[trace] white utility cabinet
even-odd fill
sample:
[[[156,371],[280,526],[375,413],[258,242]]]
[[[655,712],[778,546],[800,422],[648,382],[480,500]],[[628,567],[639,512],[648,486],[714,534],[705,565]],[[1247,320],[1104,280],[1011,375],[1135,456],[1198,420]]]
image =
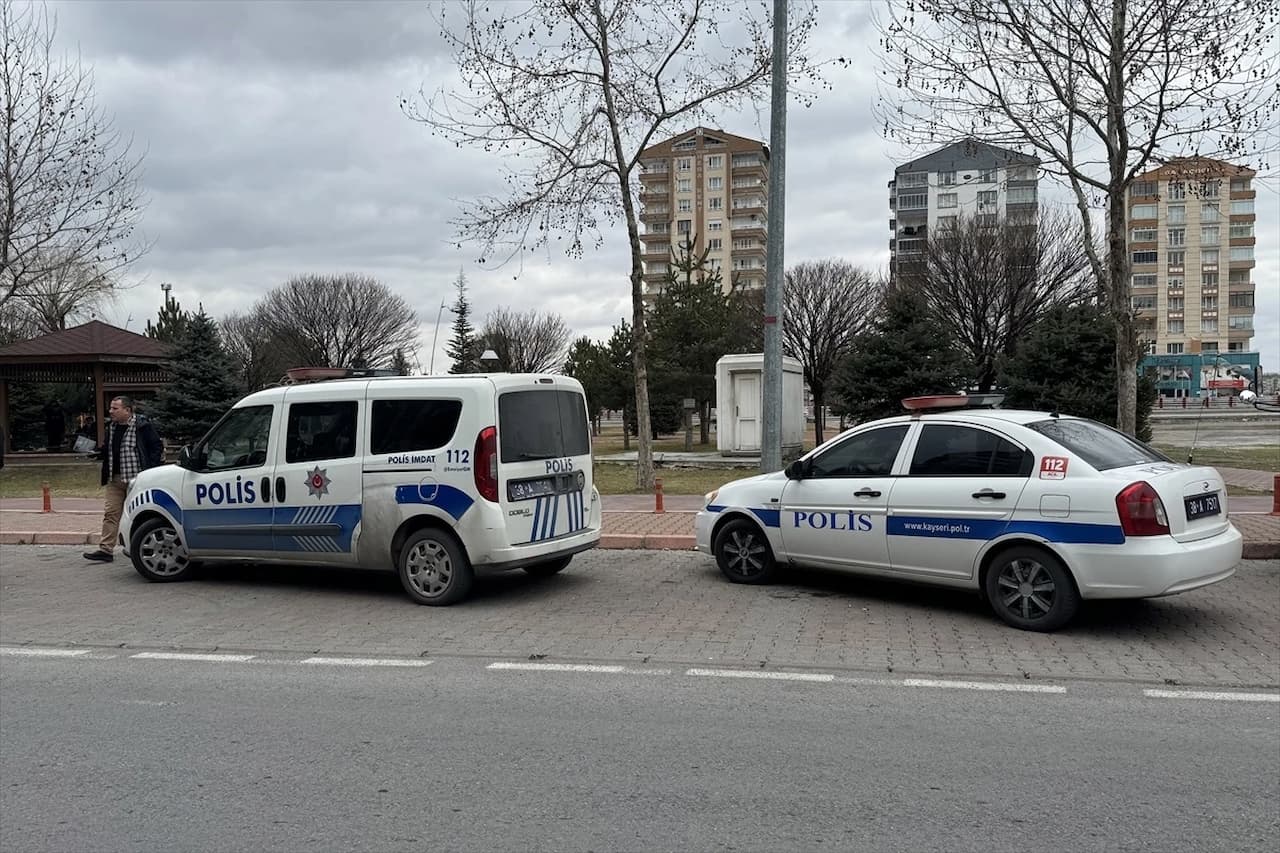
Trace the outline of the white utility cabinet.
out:
[[[762,353],[725,355],[718,360],[716,370],[717,398],[717,449],[722,456],[754,456],[760,454],[763,431],[763,379],[764,357]],[[800,361],[783,356],[782,411],[781,437],[783,458],[800,456],[805,426],[803,399],[803,373]]]

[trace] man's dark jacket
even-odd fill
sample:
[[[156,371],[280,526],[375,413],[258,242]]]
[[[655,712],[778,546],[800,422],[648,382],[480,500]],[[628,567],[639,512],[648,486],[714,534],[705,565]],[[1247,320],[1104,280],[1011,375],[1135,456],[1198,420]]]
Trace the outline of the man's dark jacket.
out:
[[[145,416],[137,415],[135,423],[135,445],[140,471],[163,465],[163,442],[154,427]],[[127,429],[127,424],[121,425],[113,422],[108,425],[104,444],[101,450],[102,465],[101,470],[101,485],[106,485],[111,479],[111,459],[113,431]]]

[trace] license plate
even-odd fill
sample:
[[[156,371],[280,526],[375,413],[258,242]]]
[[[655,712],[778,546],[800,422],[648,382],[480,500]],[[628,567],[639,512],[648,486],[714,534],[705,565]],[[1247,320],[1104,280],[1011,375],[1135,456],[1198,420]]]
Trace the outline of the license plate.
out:
[[[1221,506],[1219,496],[1217,492],[1184,498],[1186,517],[1189,521],[1198,519],[1203,517],[1221,514]]]
[[[516,501],[528,500],[557,493],[554,478],[550,477],[543,478],[508,482],[508,490],[509,500]]]

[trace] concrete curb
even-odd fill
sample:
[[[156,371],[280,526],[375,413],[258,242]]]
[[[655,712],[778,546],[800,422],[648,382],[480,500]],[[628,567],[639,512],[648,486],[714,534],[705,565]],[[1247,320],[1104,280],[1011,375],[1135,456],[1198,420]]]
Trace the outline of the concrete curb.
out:
[[[693,550],[695,546],[695,540],[694,536],[684,535],[637,534],[602,534],[598,547],[604,549],[683,550]]]
[[[90,533],[64,532],[0,532],[0,544],[9,545],[78,545],[95,544],[100,536]]]

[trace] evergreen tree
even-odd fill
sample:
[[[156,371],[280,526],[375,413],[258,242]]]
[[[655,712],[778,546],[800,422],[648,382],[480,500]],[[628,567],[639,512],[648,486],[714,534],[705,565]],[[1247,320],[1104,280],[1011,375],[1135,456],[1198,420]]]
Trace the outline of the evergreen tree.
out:
[[[840,411],[859,422],[903,413],[901,399],[932,394],[953,394],[964,390],[972,384],[972,370],[965,357],[918,293],[904,288],[895,288],[887,295],[881,316],[868,332],[854,336],[849,354],[837,370],[833,385]]]
[[[593,426],[593,433],[599,435],[600,414],[604,407],[603,400],[609,396],[608,384],[611,380],[607,347],[583,336],[572,343],[567,354],[563,373],[578,380],[583,386],[587,399],[588,413]]]
[[[1000,381],[1005,391],[1004,407],[1049,411],[1089,418],[1113,426],[1116,422],[1118,386],[1114,353],[1115,323],[1107,311],[1095,305],[1060,306],[1051,309],[1031,327],[1002,366]],[[1144,378],[1138,382],[1137,437],[1143,441],[1151,441],[1150,414],[1157,394],[1153,381]]]
[[[446,354],[454,361],[449,373],[458,374],[479,372],[480,343],[470,319],[471,307],[466,295],[467,284],[465,275],[461,270],[454,284],[458,294],[449,311],[455,316],[452,326],[452,335],[447,344]]]
[[[190,312],[184,311],[176,299],[166,292],[164,304],[158,313],[157,321],[153,324],[150,320],[146,324],[146,336],[171,344],[174,344],[181,340],[187,329],[192,319]]]
[[[158,394],[153,407],[153,418],[160,433],[172,442],[185,443],[200,439],[236,401],[240,395],[231,361],[222,344],[216,323],[201,309],[189,319],[183,337],[175,343],[175,354],[170,366],[174,380]]]

